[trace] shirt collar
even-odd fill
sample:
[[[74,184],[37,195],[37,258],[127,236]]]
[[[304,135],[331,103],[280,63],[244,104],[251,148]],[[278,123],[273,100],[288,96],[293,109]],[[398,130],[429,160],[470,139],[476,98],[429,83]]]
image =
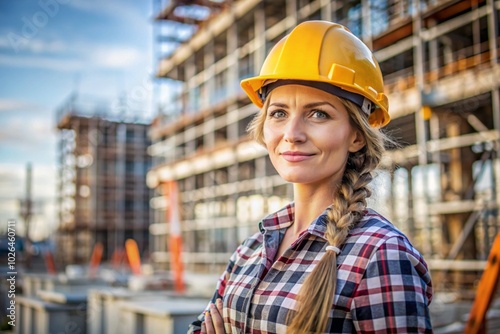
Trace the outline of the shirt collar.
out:
[[[294,202],[292,202],[287,205],[281,209],[276,212],[269,215],[262,220],[259,225],[259,228],[261,232],[277,230],[284,229],[292,225],[294,221]],[[327,213],[329,209],[327,208],[322,214],[312,221],[307,230],[308,233],[315,235],[319,237],[324,238],[325,233],[328,220],[328,216]]]

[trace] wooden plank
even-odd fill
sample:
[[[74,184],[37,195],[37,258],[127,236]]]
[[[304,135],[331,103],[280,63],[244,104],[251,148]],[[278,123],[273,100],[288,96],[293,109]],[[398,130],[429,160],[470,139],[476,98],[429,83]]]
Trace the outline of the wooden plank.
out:
[[[480,271],[484,270],[487,262],[478,260],[456,260],[434,259],[425,259],[430,269],[434,271]]]

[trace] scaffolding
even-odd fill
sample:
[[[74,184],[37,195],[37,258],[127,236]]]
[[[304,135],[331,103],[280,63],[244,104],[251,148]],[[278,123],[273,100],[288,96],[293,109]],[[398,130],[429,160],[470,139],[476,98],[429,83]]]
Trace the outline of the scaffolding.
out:
[[[148,134],[148,122],[135,119],[126,119],[123,114],[113,114],[105,103],[97,102],[95,98],[86,98],[73,96],[57,111],[57,127],[59,131],[59,180],[58,185],[59,227],[56,234],[57,247],[56,260],[60,265],[89,263],[93,248],[98,242],[103,245],[103,260],[109,260],[114,252],[124,248],[125,241],[130,238],[136,240],[141,251],[147,251],[149,243],[149,199],[152,193],[145,184],[146,171],[151,167],[151,157],[145,152],[150,144]]]
[[[302,0],[172,1],[166,5],[161,1],[155,1],[158,14],[155,30],[158,86],[168,82],[171,93],[169,102],[161,105],[151,129],[152,145],[147,149],[153,158],[153,168],[147,175],[148,186],[153,189],[152,255],[158,266],[168,268],[166,204],[161,185],[170,180],[178,180],[183,204],[184,261],[187,269],[195,272],[222,271],[230,255],[242,239],[258,229],[258,221],[267,213],[275,210],[291,199],[291,188],[275,172],[264,150],[248,139],[245,128],[257,110],[239,88],[240,80],[257,74],[269,49],[298,23],[307,20],[322,19],[341,23],[362,39],[373,51],[381,66],[390,103],[391,122],[385,130],[402,146],[390,149],[383,162],[372,204],[408,235],[416,247],[424,254],[433,274],[436,286],[443,291],[469,291],[477,281],[500,225],[498,210],[500,202],[500,168],[499,151],[500,129],[499,0],[480,1],[431,0],[397,1],[393,0],[355,1]],[[183,41],[172,41],[164,32],[180,24],[191,33]],[[190,8],[205,7],[205,15],[193,20]]]

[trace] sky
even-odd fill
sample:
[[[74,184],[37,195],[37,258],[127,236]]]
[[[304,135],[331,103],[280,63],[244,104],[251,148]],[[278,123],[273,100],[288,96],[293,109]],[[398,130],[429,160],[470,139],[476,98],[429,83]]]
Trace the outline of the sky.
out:
[[[20,0],[16,1],[0,0],[0,234],[6,227],[9,219],[16,219],[16,228],[21,236],[24,232],[22,220],[19,216],[19,200],[25,196],[27,163],[32,164],[32,198],[35,203],[31,237],[37,239],[47,237],[57,226],[57,214],[56,203],[58,154],[57,150],[58,132],[56,126],[56,110],[75,92],[79,95],[113,104],[121,97],[131,105],[130,109],[142,118],[151,118],[153,65],[152,46],[153,13],[152,1],[118,0]]]

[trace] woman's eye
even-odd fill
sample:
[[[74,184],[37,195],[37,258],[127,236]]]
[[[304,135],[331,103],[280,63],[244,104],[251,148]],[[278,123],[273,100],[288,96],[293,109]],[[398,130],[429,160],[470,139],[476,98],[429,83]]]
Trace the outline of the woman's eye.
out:
[[[277,118],[282,118],[286,116],[286,113],[284,111],[280,110],[276,110],[269,113],[270,117]]]
[[[314,110],[312,113],[312,117],[315,118],[324,119],[329,118],[329,116],[326,112],[319,110]]]

